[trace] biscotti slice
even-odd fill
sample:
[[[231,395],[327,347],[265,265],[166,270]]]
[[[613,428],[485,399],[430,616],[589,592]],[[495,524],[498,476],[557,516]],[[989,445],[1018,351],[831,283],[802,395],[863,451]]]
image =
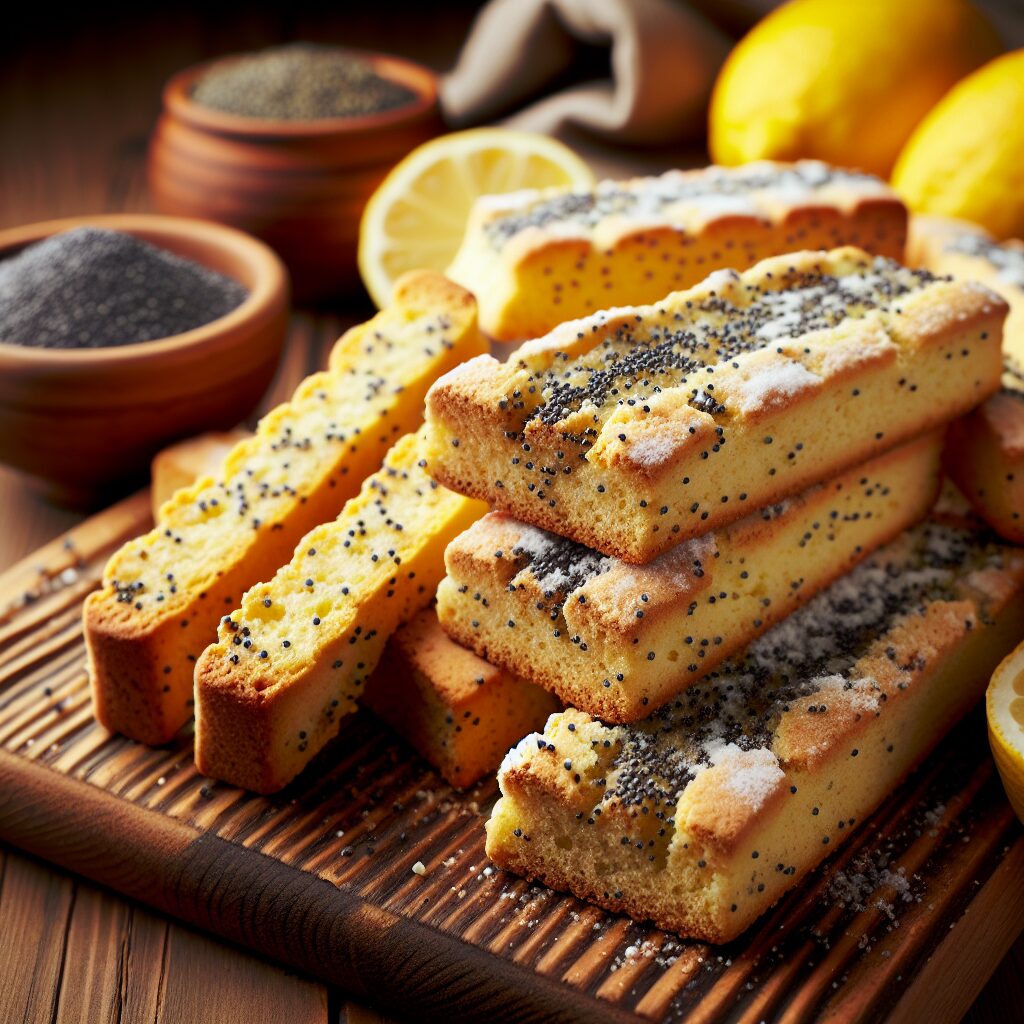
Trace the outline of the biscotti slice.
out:
[[[542,727],[548,716],[562,707],[550,693],[517,677],[514,673],[492,665],[450,639],[441,628],[434,609],[425,609],[392,636],[377,668],[367,684],[361,701],[405,738],[453,787],[466,788],[497,768],[507,750],[525,734]]]
[[[160,509],[180,489],[191,486],[197,479],[207,476],[216,476],[228,455],[237,444],[251,435],[245,430],[237,429],[225,432],[209,432],[180,441],[164,449],[153,458],[151,465],[151,498],[154,522],[160,522]]]
[[[539,336],[560,323],[615,304],[646,304],[703,279],[711,271],[722,267],[745,268],[770,255],[853,244],[877,255],[903,259],[907,214],[904,206],[889,186],[877,178],[811,161],[792,164],[760,162],[734,168],[714,166],[694,171],[670,171],[660,176],[599,183],[593,190],[552,189],[481,198],[470,215],[464,240],[447,274],[477,294],[484,331],[505,341]]]
[[[973,408],[998,388],[1001,365],[999,343],[1006,303],[980,284],[952,282],[847,248],[825,253],[799,253],[764,261],[742,275],[722,270],[689,291],[675,293],[655,306],[613,310],[571,323],[521,347],[504,365],[484,355],[440,379],[427,395],[433,470],[441,482],[535,525],[631,563],[646,563],[660,552],[832,476]]]
[[[472,296],[437,274],[417,273],[398,283],[394,304],[367,323],[352,329],[335,345],[329,371],[312,375],[300,385],[292,399],[264,416],[254,436],[235,445],[216,476],[206,476],[162,506],[158,527],[115,552],[105,569],[103,587],[85,603],[84,623],[95,715],[104,726],[150,744],[167,741],[192,716],[194,660],[215,637],[219,617],[236,606],[245,588],[268,577],[290,557],[298,540],[315,524],[334,518],[398,437],[421,424],[425,391],[438,375],[483,350]]]
[[[1003,333],[1004,370],[1002,391],[950,427],[945,458],[947,470],[983,518],[1006,539],[1024,544],[1024,242],[1017,239],[998,244],[976,225],[938,218],[915,217],[912,223],[913,259],[930,270],[984,283],[1002,296],[1010,307]]]
[[[445,630],[462,644],[556,693],[562,701],[611,722],[633,721],[650,713],[802,604],[871,551],[926,515],[938,494],[942,432],[933,432],[781,503],[752,514],[741,521],[669,550],[645,567],[628,564],[493,512],[453,542],[446,554],[448,575],[438,590],[438,615]]]
[[[850,834],[982,694],[992,669],[1019,638],[1024,608],[1024,553],[954,522],[934,520],[915,528],[866,561],[713,675],[641,724],[610,727],[572,709],[551,719],[542,734],[527,737],[509,754],[498,773],[502,794],[487,826],[487,852],[498,865],[683,935],[721,943],[738,935]]]
[[[1024,377],[1008,366],[1002,390],[969,415],[953,423],[949,430],[944,458],[945,469],[968,497],[978,513],[1004,538],[1024,545]]]
[[[204,651],[196,666],[196,764],[204,774],[259,792],[274,792],[290,782],[337,732],[341,718],[352,710],[392,631],[431,602],[444,571],[443,552],[448,543],[487,510],[483,504],[446,490],[427,475],[423,434],[406,436],[390,451],[380,471],[367,478],[359,495],[348,502],[336,520],[319,526],[304,537],[290,560],[268,581],[246,591],[240,608],[223,617],[216,642]]]

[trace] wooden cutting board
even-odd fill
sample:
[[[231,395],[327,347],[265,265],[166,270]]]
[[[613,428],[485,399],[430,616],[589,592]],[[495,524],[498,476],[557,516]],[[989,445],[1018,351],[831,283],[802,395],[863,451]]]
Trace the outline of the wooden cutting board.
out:
[[[683,941],[490,868],[483,850],[483,824],[497,789],[491,779],[465,795],[452,791],[399,740],[363,712],[347,720],[338,739],[283,793],[269,799],[206,780],[194,770],[189,735],[164,748],[150,749],[105,732],[91,717],[80,625],[80,602],[97,583],[109,552],[150,524],[148,494],[140,494],[89,520],[0,577],[0,838],[283,963],[337,984],[410,1018],[621,1021],[631,1017],[696,1022],[957,1021],[1024,926],[1024,833],[1010,811],[989,758],[981,717],[967,720],[834,857],[737,941],[722,947]],[[427,867],[422,877],[410,869],[418,860]]]

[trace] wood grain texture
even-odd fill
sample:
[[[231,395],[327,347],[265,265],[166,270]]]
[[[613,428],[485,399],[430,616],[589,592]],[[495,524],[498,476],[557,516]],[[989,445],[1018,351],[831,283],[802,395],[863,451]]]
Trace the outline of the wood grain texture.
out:
[[[78,614],[83,595],[95,585],[109,551],[148,522],[148,497],[143,492],[88,520],[0,578],[9,605],[0,609],[0,837],[178,918],[406,1015],[467,1021],[501,1014],[525,1020],[625,1020],[637,1013],[652,1020],[882,1021],[894,1007],[927,1007],[930,1021],[955,1021],[1024,924],[1024,905],[1012,882],[1024,855],[1024,840],[991,767],[981,720],[975,715],[857,833],[853,841],[737,941],[721,948],[681,940],[491,869],[483,852],[482,824],[496,790],[491,779],[464,795],[450,790],[403,745],[363,712],[346,719],[339,737],[294,784],[275,797],[257,797],[196,774],[188,730],[165,748],[150,749],[106,733],[91,719]],[[970,941],[971,955],[957,958],[956,998],[938,998],[958,947],[947,945],[951,927]],[[883,868],[907,873],[907,897],[862,879]],[[101,1005],[110,984],[82,997]],[[410,872],[417,859],[427,865],[424,877]]]
[[[87,885],[76,884],[74,909],[70,916],[62,977],[53,1019],[58,1024],[116,1024],[123,1020],[156,1020],[160,1001],[161,972],[148,969],[150,964],[161,965],[167,934],[167,924],[141,908],[134,908],[115,896]]]
[[[5,862],[0,895],[0,917],[7,925],[0,934],[0,964],[18,965],[16,970],[4,970],[0,976],[0,1005],[5,1011],[9,1020],[48,1024],[54,1016],[65,956],[69,918],[74,898],[74,886],[70,879],[55,876],[39,865],[21,857],[8,857]]]
[[[972,901],[932,955],[929,970],[913,979],[893,1009],[890,1024],[912,1024],[923,1019],[935,1019],[945,1013],[955,1020],[968,1010],[984,983],[977,968],[979,959],[991,953],[1004,954],[1020,933],[1020,924],[1024,911],[1024,843],[1017,842],[997,868],[990,882]],[[1024,1018],[1024,992],[1015,1004]]]
[[[164,962],[164,982],[161,995],[159,1019],[166,1021],[229,1021],[240,1016],[238,993],[245,993],[245,1024],[282,1024],[282,1008],[286,1008],[288,1024],[320,1024],[327,1018],[327,996],[323,986],[237,953],[190,929],[175,928],[169,935]]]
[[[232,949],[198,932],[174,924],[115,895],[77,879],[60,879],[43,865],[17,854],[0,852],[0,880],[10,870],[6,899],[0,897],[0,945],[7,979],[20,979],[19,992],[11,985],[0,986],[0,1017],[4,1022],[21,1020],[51,1024],[187,1024],[235,1019],[243,1009],[247,1024],[274,1024],[286,1018],[291,1024],[327,1024],[328,996],[324,986]]]

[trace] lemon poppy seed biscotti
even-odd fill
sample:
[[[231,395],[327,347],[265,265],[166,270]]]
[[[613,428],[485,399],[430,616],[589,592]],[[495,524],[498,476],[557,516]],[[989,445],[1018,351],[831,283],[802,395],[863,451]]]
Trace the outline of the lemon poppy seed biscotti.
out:
[[[519,678],[515,673],[496,667],[452,641],[441,628],[434,609],[424,609],[390,638],[380,662],[365,688],[361,702],[406,738],[446,781],[457,788],[466,788],[496,770],[506,751],[524,735],[542,726],[550,714],[562,707],[550,693]]]
[[[764,261],[742,274],[722,270],[688,291],[674,293],[656,305],[612,310],[566,325],[519,348],[504,365],[483,355],[441,378],[427,394],[433,470],[442,484],[483,499],[521,521],[547,529],[626,561],[642,564],[672,546],[802,490],[973,408],[999,388],[1001,324],[1007,310],[1004,301],[980,284],[949,281],[847,248],[825,253],[797,253]]]
[[[443,552],[448,543],[487,510],[481,502],[447,491],[428,476],[422,432],[402,438],[389,452],[380,471],[367,478],[358,496],[347,502],[337,519],[312,529],[297,546],[292,559],[267,580],[246,591],[240,607],[222,618],[217,641],[203,652],[195,668],[197,768],[205,774],[257,792],[274,792],[290,782],[337,732],[341,718],[353,709],[392,631],[432,601],[444,569]]]
[[[102,588],[85,603],[84,624],[95,713],[102,725],[144,742],[158,744],[169,739],[192,715],[194,662],[215,637],[218,619],[236,605],[246,587],[268,577],[290,557],[297,541],[314,525],[336,516],[397,438],[422,423],[424,394],[436,376],[486,348],[477,326],[474,300],[462,289],[436,274],[416,273],[398,283],[394,304],[367,323],[352,329],[335,345],[328,370],[305,379],[290,401],[264,416],[255,435],[232,448],[219,472],[179,492],[161,508],[156,529],[126,544],[108,561]]]
[[[451,543],[446,555],[448,575],[438,589],[438,615],[445,630],[465,646],[555,692],[562,701],[610,722],[634,721],[649,714],[798,607],[874,549],[926,515],[938,493],[942,434],[934,431],[793,498],[753,513],[739,522],[672,548],[646,566],[633,566],[494,512]]]
[[[1024,544],[1024,240],[997,243],[976,225],[939,218],[914,217],[911,230],[911,257],[920,265],[939,273],[981,281],[1005,298],[1010,308],[1003,334],[1004,371],[1001,391],[950,427],[945,460],[947,469],[981,516],[1006,539]]]
[[[591,190],[551,189],[481,198],[471,213],[463,242],[447,274],[479,296],[483,330],[502,341],[540,336],[559,323],[617,304],[643,304],[700,281],[710,271],[724,266],[745,269],[764,257],[804,249],[827,249],[850,243],[875,254],[902,260],[908,215],[901,201],[886,183],[870,175],[834,168],[812,160],[792,164],[758,162],[735,168],[713,166],[697,171],[670,171],[658,177],[602,182]]]
[[[718,943],[734,938],[829,853],[880,803],[983,692],[993,667],[1018,640],[1024,608],[1024,553],[959,523],[934,519],[912,529],[842,578],[735,659],[645,721],[629,726],[608,726],[574,709],[553,717],[542,733],[527,737],[509,754],[498,773],[502,794],[487,825],[487,852],[498,865],[680,934]]]

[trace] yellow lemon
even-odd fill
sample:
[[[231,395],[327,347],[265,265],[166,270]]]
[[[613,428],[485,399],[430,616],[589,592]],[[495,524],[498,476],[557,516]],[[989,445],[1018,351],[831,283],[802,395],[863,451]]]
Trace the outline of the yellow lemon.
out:
[[[587,165],[565,145],[545,135],[499,128],[481,128],[443,135],[416,148],[393,169],[371,197],[361,219],[358,254],[359,270],[368,291],[379,307],[389,303],[394,281],[404,272],[417,268],[445,271],[458,249],[472,203],[480,196],[548,186],[590,187],[595,179]]]
[[[1011,803],[1018,817],[1024,822],[1024,643],[1001,663],[994,673],[988,689],[986,702],[989,738],[994,759]]]
[[[900,156],[893,173],[893,185],[914,210],[966,219],[979,223],[999,238],[1024,237],[1024,50],[1018,50],[995,59],[957,84],[918,125]]]
[[[887,176],[910,131],[955,82],[1000,52],[998,39],[988,22],[965,0],[791,0],[759,22],[730,54],[716,82],[710,109],[709,146],[716,163],[736,164],[758,159],[792,159],[810,157]]]

